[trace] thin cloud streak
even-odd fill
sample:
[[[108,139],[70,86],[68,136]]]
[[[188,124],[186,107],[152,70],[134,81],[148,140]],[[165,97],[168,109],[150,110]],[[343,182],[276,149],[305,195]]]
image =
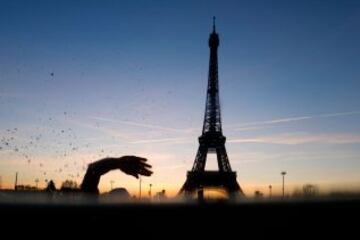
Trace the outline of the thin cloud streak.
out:
[[[130,143],[135,144],[153,143],[157,143],[174,144],[189,143],[193,142],[189,139],[183,138],[164,138],[162,139],[152,139],[142,140],[130,142]]]
[[[245,127],[237,128],[236,131],[247,131],[258,130],[268,128],[264,126],[254,126],[252,127]]]
[[[73,120],[73,119],[71,120],[65,120],[69,123],[93,130],[98,131],[102,133],[113,137],[117,137],[128,143],[130,141],[131,137],[128,135],[124,134],[120,134],[118,130],[114,130],[105,128],[103,127],[95,126],[91,124],[85,123],[81,121]]]
[[[132,136],[128,134],[120,133],[119,130],[115,130],[107,128],[94,125],[95,124],[86,123],[83,121],[76,120],[72,119],[69,119],[65,122],[77,125],[84,128],[90,129],[96,131],[98,131],[106,135],[113,137],[117,137],[121,139],[124,143],[131,144],[143,144],[152,143],[169,145],[178,144],[184,144],[193,143],[193,139],[186,138],[182,137],[164,138],[141,139],[137,140],[136,136]],[[104,118],[102,120],[110,122],[110,121],[113,122],[118,123],[118,121],[110,119]]]
[[[306,144],[310,143],[327,144],[356,144],[360,143],[360,135],[351,134],[347,133],[339,134],[310,134],[307,133],[303,134],[282,134],[271,136],[263,136],[251,138],[242,138],[232,139],[227,142],[232,143],[257,143],[274,144],[291,145]]]
[[[294,122],[318,118],[325,118],[343,116],[356,115],[360,114],[360,111],[353,111],[349,112],[345,112],[335,113],[326,114],[312,115],[306,116],[292,117],[276,119],[264,121],[252,122],[236,125],[229,125],[226,127],[233,127],[235,131],[243,131],[244,127],[258,126],[267,125],[272,125],[282,123]]]
[[[356,115],[360,114],[360,111],[352,111],[346,112],[323,114],[294,117],[290,117],[270,120],[253,122],[245,123],[241,124],[225,125],[223,126],[229,128],[235,128],[232,130],[239,131],[243,131],[256,130],[266,128],[261,126],[271,125],[284,123],[308,120],[316,118],[324,118],[344,116],[352,115]],[[199,130],[200,129],[194,128],[180,129],[176,128],[166,127],[157,125],[140,123],[130,121],[126,121],[101,117],[93,116],[89,116],[90,119],[107,122],[124,124],[126,125],[145,128],[150,129],[168,131],[172,132],[185,133],[191,133]]]
[[[360,114],[360,111],[352,111],[350,112],[344,112],[338,113],[326,114],[318,115],[318,117],[333,117],[340,116],[353,115]]]
[[[177,165],[165,166],[161,166],[155,168],[158,170],[172,170],[182,168],[186,168],[189,166],[186,164],[179,164]]]
[[[95,120],[103,121],[107,122],[124,124],[126,125],[138,127],[146,128],[150,129],[168,131],[173,132],[177,132],[188,133],[193,131],[195,129],[181,129],[166,127],[156,125],[140,123],[132,122],[128,121],[118,120],[100,117],[91,116],[88,118]]]

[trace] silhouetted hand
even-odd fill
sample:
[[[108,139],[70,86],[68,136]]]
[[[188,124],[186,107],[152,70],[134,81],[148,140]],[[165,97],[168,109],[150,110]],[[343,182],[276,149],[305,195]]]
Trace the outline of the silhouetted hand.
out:
[[[139,175],[149,176],[153,173],[150,169],[152,166],[146,163],[147,160],[148,159],[134,156],[125,156],[117,158],[107,158],[99,160],[90,164],[89,165],[82,182],[81,187],[81,191],[89,193],[98,193],[98,186],[101,176],[110,171],[113,170],[119,169],[125,173],[133,176],[137,178],[139,177]]]
[[[137,178],[141,175],[147,176],[151,176],[153,172],[148,168],[152,168],[150,167],[152,166],[146,163],[147,159],[145,158],[138,157],[134,156],[124,156],[119,158],[118,159],[120,164],[119,167],[120,170],[129,175],[131,175]]]

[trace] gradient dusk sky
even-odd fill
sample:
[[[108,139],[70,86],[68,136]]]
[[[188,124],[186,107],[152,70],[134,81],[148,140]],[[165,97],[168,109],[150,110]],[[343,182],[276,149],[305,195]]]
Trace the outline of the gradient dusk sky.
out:
[[[88,0],[58,1],[0,0],[0,172],[2,187],[13,187],[15,172],[19,172],[19,184],[35,184],[36,177],[40,180],[39,186],[44,187],[47,179],[54,179],[57,187],[66,179],[81,180],[88,163],[107,156],[138,155],[148,158],[154,169],[153,177],[143,179],[144,192],[152,182],[154,192],[165,188],[170,195],[178,192],[186,177],[186,171],[191,169],[198,146],[198,137],[201,133],[205,103],[209,54],[208,41],[213,15],[217,20],[217,30],[220,34],[219,63],[220,94],[224,135],[228,138],[226,145],[232,168],[238,173],[238,180],[247,195],[252,195],[255,189],[267,193],[267,186],[272,183],[274,192],[281,191],[281,171],[286,170],[287,193],[307,183],[317,184],[321,190],[360,189],[360,1],[313,0],[309,1],[223,1],[204,0],[200,1],[134,1],[126,0],[112,1]],[[100,191],[109,191],[111,179],[115,181],[114,187],[125,187],[133,194],[137,194],[138,180],[115,171],[102,177]],[[210,158],[206,169],[214,169],[216,165],[214,156]]]

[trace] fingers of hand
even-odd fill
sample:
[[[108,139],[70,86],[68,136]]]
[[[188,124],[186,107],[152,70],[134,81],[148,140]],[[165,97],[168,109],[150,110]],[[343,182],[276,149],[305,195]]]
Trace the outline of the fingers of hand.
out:
[[[138,171],[141,175],[150,176],[153,172],[148,168],[151,168],[151,165],[147,164],[141,164],[137,167],[139,167],[138,170]]]
[[[145,176],[151,176],[153,172],[147,169],[140,169],[142,170],[138,173]]]
[[[145,162],[147,162],[147,159],[145,158],[134,156],[125,156],[124,155],[123,160],[126,160],[126,165],[123,165],[123,169],[126,173],[138,178],[138,175],[151,176],[153,172],[148,168],[152,168],[153,167],[149,164]]]
[[[139,177],[137,173],[134,173],[132,174],[131,175],[138,179]]]
[[[142,162],[140,163],[143,167],[147,168],[151,168],[153,167],[149,164]]]

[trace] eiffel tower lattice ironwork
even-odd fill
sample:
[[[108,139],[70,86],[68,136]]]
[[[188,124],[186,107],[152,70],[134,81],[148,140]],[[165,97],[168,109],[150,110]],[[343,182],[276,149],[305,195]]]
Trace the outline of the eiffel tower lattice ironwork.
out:
[[[199,138],[199,147],[192,170],[187,172],[187,179],[179,193],[182,194],[190,195],[203,188],[221,188],[227,192],[230,196],[243,195],[243,193],[236,179],[236,172],[232,171],[227,154],[225,146],[226,137],[222,133],[221,115],[219,99],[218,66],[217,50],[219,45],[219,38],[215,28],[215,16],[213,19],[213,30],[209,38],[210,57],[209,66],[206,106],[202,134]],[[206,160],[208,153],[217,154],[218,171],[205,171]]]

